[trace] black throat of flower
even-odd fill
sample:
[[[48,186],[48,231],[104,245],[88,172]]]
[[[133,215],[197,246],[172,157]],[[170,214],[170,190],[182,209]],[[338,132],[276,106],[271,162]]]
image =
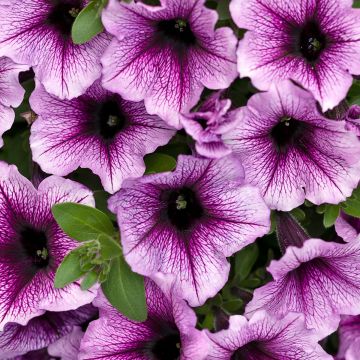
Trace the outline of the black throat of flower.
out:
[[[288,246],[302,247],[305,241],[309,239],[310,237],[303,227],[302,227],[294,217],[288,213],[284,212],[276,212],[276,230],[279,244],[281,252],[284,254]]]
[[[68,1],[52,0],[51,2],[52,6],[50,11],[45,22],[54,28],[62,35],[67,38],[70,37],[71,33],[72,26],[78,14],[82,8],[81,0],[72,0]]]
[[[310,63],[316,63],[324,49],[327,47],[328,41],[327,37],[322,31],[319,24],[316,20],[308,20],[300,30],[297,37],[297,47],[302,57]]]
[[[177,229],[181,231],[190,229],[204,214],[204,210],[200,201],[197,196],[196,192],[194,190],[186,187],[180,189],[172,191],[168,194],[166,214],[171,224]]]
[[[183,50],[196,44],[197,39],[191,28],[190,23],[184,19],[179,18],[177,19],[163,20],[156,22],[157,40],[161,44],[172,45],[176,49]]]
[[[95,109],[91,107],[90,112],[90,116],[94,117],[94,123],[96,132],[105,140],[110,140],[114,138],[126,125],[127,121],[127,117],[122,108],[117,98],[115,97],[110,97],[103,102],[97,105]]]
[[[176,360],[180,359],[181,347],[181,339],[179,333],[173,333],[160,338],[154,344],[151,349],[151,352],[153,356],[154,360]]]
[[[287,116],[283,116],[280,120],[270,131],[270,136],[274,144],[279,152],[286,152],[288,149],[290,147],[297,144],[306,131],[308,125],[303,122]]]
[[[50,262],[48,246],[48,238],[46,232],[41,230],[38,230],[31,226],[24,226],[18,231],[19,237],[19,241],[21,249],[23,256],[27,261],[31,263],[32,267],[36,270],[44,269],[48,267]]]

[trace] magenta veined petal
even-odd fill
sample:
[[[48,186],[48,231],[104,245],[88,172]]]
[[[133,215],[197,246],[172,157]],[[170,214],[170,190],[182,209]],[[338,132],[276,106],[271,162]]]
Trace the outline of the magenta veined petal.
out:
[[[278,83],[287,79],[293,80],[312,92],[324,111],[334,108],[346,95],[352,83],[352,75],[360,75],[360,30],[358,25],[360,17],[360,9],[352,9],[352,2],[339,0],[298,0],[289,2],[274,0],[267,1],[257,0],[232,0],[230,8],[233,19],[239,27],[248,30],[238,47],[238,68],[241,77],[250,77],[255,86],[262,90],[268,90],[273,83]]]
[[[103,22],[105,27],[114,37],[109,47],[102,58],[103,70],[103,85],[111,91],[117,92],[126,99],[137,101],[144,100],[147,111],[151,114],[157,114],[171,125],[177,128],[181,127],[179,120],[180,113],[187,112],[197,103],[204,87],[212,89],[226,89],[237,76],[235,47],[238,41],[230,28],[224,28],[214,29],[217,18],[216,12],[205,7],[204,0],[195,1],[191,0],[174,0],[162,1],[162,6],[150,7],[139,2],[127,4],[114,0],[110,0],[109,4],[103,13]]]

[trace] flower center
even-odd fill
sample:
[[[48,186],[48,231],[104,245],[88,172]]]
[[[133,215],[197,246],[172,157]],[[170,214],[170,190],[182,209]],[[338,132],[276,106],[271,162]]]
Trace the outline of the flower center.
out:
[[[105,139],[113,139],[124,127],[126,123],[126,117],[122,111],[118,102],[116,99],[108,99],[100,105],[98,109],[95,112],[95,119],[98,130],[101,136]]]
[[[156,342],[151,350],[156,360],[176,360],[180,359],[181,340],[179,334],[171,334],[160,339]]]
[[[167,215],[171,223],[179,230],[186,230],[190,228],[199,218],[201,218],[204,212],[202,207],[194,191],[188,188],[183,188],[183,189],[171,192],[168,199],[167,208]]]
[[[325,35],[322,32],[318,24],[314,21],[308,21],[303,28],[300,33],[299,45],[300,51],[303,56],[307,61],[311,62],[315,62],[320,56],[322,52],[325,48],[327,44],[327,40]]]
[[[61,34],[66,37],[70,37],[71,33],[72,26],[78,14],[82,8],[80,0],[74,0],[66,2],[67,1],[63,1],[55,0],[57,1],[52,1],[53,3],[52,9],[51,9],[47,18],[47,23],[56,29]]]
[[[298,140],[300,139],[304,132],[306,128],[306,124],[290,117],[286,117],[281,118],[280,122],[273,127],[271,131],[270,135],[276,147],[279,152],[283,152],[285,151]]]
[[[47,237],[44,231],[40,231],[28,226],[25,227],[20,230],[20,243],[24,252],[26,257],[31,261],[34,267],[41,269],[47,267],[49,264],[48,242]]]
[[[196,38],[191,29],[190,24],[186,20],[182,19],[173,19],[171,20],[163,20],[158,22],[156,26],[157,26],[157,32],[166,40],[173,43],[178,46],[188,46],[196,44]]]

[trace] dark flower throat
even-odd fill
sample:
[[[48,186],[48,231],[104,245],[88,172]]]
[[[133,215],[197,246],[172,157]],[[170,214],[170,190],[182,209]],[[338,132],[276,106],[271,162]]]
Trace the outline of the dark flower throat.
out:
[[[203,216],[204,211],[200,202],[195,193],[192,189],[188,188],[182,188],[182,189],[171,192],[168,198],[167,205],[167,216],[171,224],[175,226],[179,230],[187,230],[198,220]]]
[[[47,17],[46,22],[57,30],[61,34],[65,37],[70,37],[71,33],[72,26],[78,14],[82,8],[81,1],[77,0],[67,1],[51,0],[52,7]]]
[[[37,269],[46,268],[49,264],[48,240],[45,231],[37,230],[30,226],[26,226],[20,230],[19,235],[20,244],[26,258],[31,261],[31,264]]]
[[[307,126],[305,123],[290,117],[283,117],[280,122],[275,125],[271,130],[270,135],[276,147],[279,152],[283,152],[287,150],[290,146],[295,145],[302,136]]]
[[[299,37],[299,48],[300,52],[305,59],[310,63],[315,62],[318,60],[322,52],[327,46],[327,39],[321,30],[320,27],[316,21],[312,20],[312,21],[307,22],[300,32]]]
[[[191,29],[190,24],[186,20],[182,19],[172,19],[170,20],[163,20],[159,21],[156,25],[157,32],[161,40],[167,43],[171,43],[177,47],[187,47],[196,44],[196,38],[194,34]]]
[[[108,140],[112,139],[123,129],[126,124],[126,117],[122,110],[120,105],[116,98],[109,98],[98,106],[90,116],[94,116],[96,131],[100,134],[102,138]]]
[[[154,357],[154,360],[176,360],[180,359],[180,351],[181,341],[180,336],[177,332],[177,334],[171,334],[157,340],[153,347],[152,347],[151,351]]]

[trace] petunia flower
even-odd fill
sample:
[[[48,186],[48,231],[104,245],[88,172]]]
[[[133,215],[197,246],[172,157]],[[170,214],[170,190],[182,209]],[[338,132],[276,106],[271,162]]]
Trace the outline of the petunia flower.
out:
[[[340,323],[339,330],[339,350],[336,358],[344,360],[358,360],[360,357],[360,316],[343,316]]]
[[[241,77],[250,77],[254,85],[261,90],[268,90],[272,84],[290,78],[312,92],[324,111],[335,107],[345,97],[352,83],[352,75],[360,75],[360,9],[352,9],[353,0],[295,0],[291,1],[269,0],[231,0],[230,9],[233,19],[239,27],[248,30],[238,46],[238,68]]]
[[[335,224],[335,228],[336,232],[343,240],[347,242],[356,241],[359,239],[360,229],[360,218],[357,218],[349,215],[341,211],[340,214],[336,220]]]
[[[78,360],[80,348],[81,341],[84,337],[84,333],[81,328],[82,327],[74,326],[72,331],[59,339],[55,342],[49,345],[47,350],[49,354],[54,358],[59,358],[62,360]]]
[[[353,131],[357,136],[360,136],[360,106],[358,105],[354,105],[349,108],[345,118],[346,123],[346,127],[349,131]]]
[[[318,340],[314,331],[306,329],[303,318],[300,314],[288,314],[281,319],[277,319],[270,316],[264,311],[259,311],[249,320],[242,316],[238,315],[230,317],[230,324],[229,329],[213,334],[206,332],[211,341],[210,353],[207,360],[268,360],[272,359],[281,360],[329,360],[333,358],[323,350],[317,342]]]
[[[90,304],[83,306],[76,310],[61,312],[45,312],[44,314],[32,319],[24,326],[14,323],[9,323],[5,326],[4,331],[0,333],[0,358],[5,359],[27,354],[47,347],[55,342],[64,341],[63,337],[73,333],[74,327],[81,330],[80,326],[85,323],[97,313],[97,309]]]
[[[14,121],[15,117],[14,110],[10,107],[18,107],[21,103],[23,99],[25,91],[19,82],[19,73],[28,70],[28,66],[16,64],[8,58],[4,57],[0,57],[0,147],[4,146],[2,138],[3,133],[10,129]]]
[[[257,238],[267,233],[269,229],[269,211],[256,188],[243,184],[243,170],[241,164],[231,157],[227,157],[217,160],[210,160],[188,156],[179,156],[176,170],[172,172],[145,176],[139,179],[126,181],[122,189],[109,200],[109,208],[117,214],[125,258],[135,272],[151,277],[158,272],[175,275],[174,286],[177,292],[193,306],[203,304],[207,298],[214,296],[226,283],[230,267],[226,258],[251,243]]]
[[[272,261],[268,269],[274,280],[254,291],[254,296],[251,302],[247,305],[245,313],[248,318],[257,311],[262,309],[279,318],[290,312],[298,312],[304,314],[307,327],[315,329],[320,340],[337,329],[340,319],[340,314],[353,315],[360,315],[360,242],[356,241],[346,244],[341,244],[333,242],[328,242],[318,239],[312,239],[289,214],[283,213],[278,215],[277,220],[278,238],[283,255],[281,259]]]
[[[63,233],[55,221],[51,213],[51,208],[55,203],[66,202],[75,202],[87,205],[94,206],[94,200],[91,192],[82,185],[69,180],[53,176],[46,178],[36,190],[31,183],[19,173],[16,168],[0,161],[0,311],[0,331],[3,331],[5,325],[10,322],[26,325],[32,318],[42,315],[47,311],[62,311],[73,310],[92,301],[96,294],[95,290],[82,291],[78,283],[72,284],[63,289],[54,289],[54,282],[55,271],[66,254],[76,246],[76,242]]]
[[[143,156],[154,151],[158,146],[166,144],[175,132],[157,116],[148,115],[142,102],[132,102],[124,100],[117,94],[111,93],[101,87],[100,82],[95,82],[82,97],[70,100],[61,100],[47,93],[43,87],[39,85],[31,96],[30,103],[33,110],[37,113],[38,117],[31,129],[30,143],[34,161],[38,163],[45,172],[61,176],[65,176],[79,167],[89,168],[100,177],[106,191],[113,193],[119,189],[124,179],[143,175],[145,168]]]
[[[356,136],[345,129],[345,121],[336,121],[327,119],[318,112],[315,100],[309,93],[287,81],[280,85],[272,87],[268,92],[257,94],[251,97],[246,107],[242,107],[238,115],[240,119],[235,129],[230,133],[225,135],[225,141],[232,149],[245,168],[246,180],[259,188],[267,204],[274,209],[288,211],[300,205],[307,199],[315,204],[327,203],[336,204],[350,196],[360,179],[360,142]]]
[[[115,0],[110,0],[102,16],[105,29],[115,37],[102,58],[103,69],[103,83],[106,88],[121,95],[126,99],[135,101],[144,100],[147,111],[151,114],[157,114],[175,127],[180,129],[179,114],[187,112],[197,103],[204,87],[212,89],[226,89],[236,77],[236,38],[230,28],[224,27],[213,30],[218,17],[216,11],[206,8],[203,0],[161,0],[161,6],[148,6],[141,3],[126,4]]]
[[[237,110],[229,111],[232,102],[228,99],[221,99],[222,92],[216,92],[209,97],[202,105],[198,111],[192,113],[180,114],[180,121],[186,132],[196,141],[195,146],[197,153],[208,158],[219,158],[230,154],[231,150],[225,145],[222,139],[222,135],[230,131],[235,127],[238,117],[236,116]]]
[[[0,4],[0,29],[0,55],[8,56],[16,62],[32,66],[35,72],[36,77],[45,87],[48,92],[62,98],[73,98],[83,94],[92,83],[101,76],[101,69],[100,58],[110,41],[110,35],[103,33],[83,45],[77,45],[72,42],[71,35],[72,25],[78,13],[87,4],[88,0],[13,0],[7,5]]]
[[[179,300],[163,280],[164,292],[152,281],[146,280],[146,294],[148,309],[148,319],[142,323],[129,320],[110,305],[100,292],[94,303],[99,309],[99,319],[91,322],[87,331],[81,343],[79,358],[81,360],[89,359],[126,360],[203,360],[207,358],[209,342],[204,332],[196,329],[196,316],[192,309],[183,301]]]

